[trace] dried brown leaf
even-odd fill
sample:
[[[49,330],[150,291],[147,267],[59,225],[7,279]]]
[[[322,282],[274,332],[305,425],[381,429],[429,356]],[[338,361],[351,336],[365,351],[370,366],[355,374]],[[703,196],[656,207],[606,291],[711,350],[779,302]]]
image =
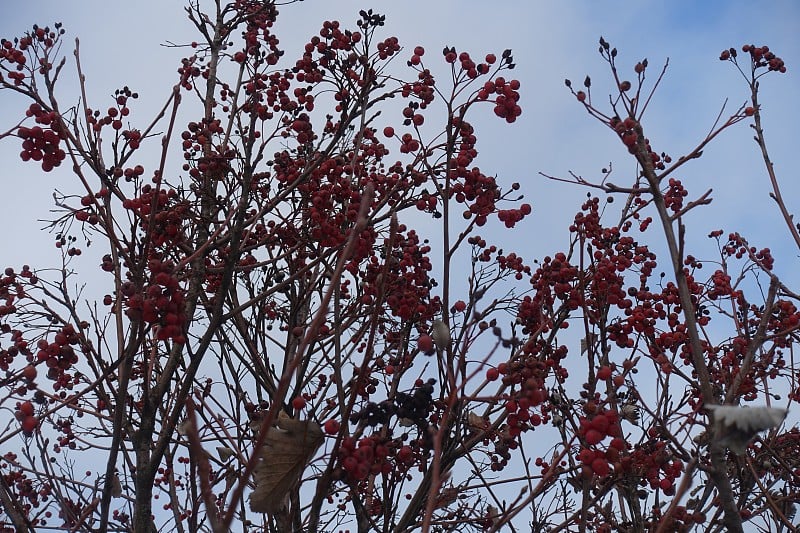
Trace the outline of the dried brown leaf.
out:
[[[112,486],[110,493],[113,498],[118,498],[122,496],[122,487],[120,479],[116,472],[111,480]]]
[[[483,417],[472,411],[467,413],[467,421],[470,429],[474,431],[482,431],[488,428],[488,423]]]
[[[436,499],[435,508],[445,508],[454,502],[455,502],[458,497],[459,493],[459,488],[451,486],[442,488],[438,494]]]
[[[324,440],[323,432],[319,425],[312,421],[294,420],[284,414],[279,419],[277,425],[270,428],[263,447],[260,451],[260,458],[254,472],[255,489],[250,496],[250,506],[253,512],[275,514],[284,508],[291,492],[299,485],[304,469]]]

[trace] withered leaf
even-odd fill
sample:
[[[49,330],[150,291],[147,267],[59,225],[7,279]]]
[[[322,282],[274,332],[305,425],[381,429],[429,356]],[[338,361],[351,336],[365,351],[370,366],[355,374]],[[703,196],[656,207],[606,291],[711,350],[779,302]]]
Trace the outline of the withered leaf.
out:
[[[235,451],[229,447],[221,446],[217,446],[216,450],[221,461],[225,462],[226,461],[235,454]]]
[[[435,506],[438,509],[447,507],[454,502],[455,502],[459,494],[459,488],[451,486],[449,487],[443,487],[437,495]]]
[[[304,469],[324,440],[323,430],[314,421],[293,419],[282,413],[276,425],[270,428],[263,447],[260,451],[260,457],[254,472],[255,489],[250,496],[250,507],[253,512],[276,514],[285,506],[291,492],[299,485]]]
[[[487,421],[483,417],[472,411],[467,412],[467,420],[470,430],[475,431],[482,431],[487,429],[488,425]]]
[[[110,493],[113,498],[118,498],[122,496],[122,487],[120,479],[116,472],[111,480],[112,486]]]

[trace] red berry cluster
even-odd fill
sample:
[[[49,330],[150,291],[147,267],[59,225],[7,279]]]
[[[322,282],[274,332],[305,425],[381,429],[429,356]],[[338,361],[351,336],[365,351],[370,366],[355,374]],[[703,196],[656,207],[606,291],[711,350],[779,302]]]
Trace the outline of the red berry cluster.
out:
[[[134,99],[138,98],[138,93],[133,92],[126,86],[122,89],[115,90],[115,102],[116,106],[107,108],[106,114],[102,116],[99,110],[86,109],[86,116],[87,124],[92,127],[95,132],[100,132],[104,126],[110,125],[115,130],[121,130],[123,125],[122,119],[130,114],[130,109],[127,105],[129,99]]]
[[[431,249],[429,245],[420,243],[419,235],[411,229],[407,234],[405,225],[400,226],[386,258],[390,267],[385,269],[376,256],[365,268],[358,271],[363,280],[364,296],[374,298],[381,294],[385,295],[387,305],[393,315],[404,320],[414,318],[421,322],[431,322],[439,311],[440,304],[437,297],[431,297],[431,283],[429,275],[432,265],[428,256]]]
[[[653,489],[660,489],[667,495],[673,495],[675,491],[675,482],[682,474],[684,467],[682,462],[671,455],[665,442],[651,437],[658,432],[651,428],[648,432],[651,436],[650,440],[637,447],[626,457],[620,458],[620,467],[623,472],[634,472],[641,478],[640,485],[648,484]]]
[[[423,191],[420,196],[416,203],[416,207],[419,211],[423,211],[431,213],[437,213],[438,198],[435,194],[431,194],[426,191]]]
[[[800,313],[795,305],[790,300],[779,299],[774,303],[772,319],[770,323],[770,329],[777,331],[790,331],[795,330],[800,322]]]
[[[498,249],[496,245],[487,245],[487,243],[484,239],[477,235],[468,238],[468,243],[473,246],[473,256],[477,262],[478,261],[486,263],[493,262],[492,256],[497,253]]]
[[[131,130],[126,130],[122,131],[122,135],[126,142],[128,147],[132,150],[138,149],[140,145],[142,139],[142,135],[140,130],[135,129]]]
[[[500,210],[498,212],[498,219],[503,222],[507,228],[512,228],[526,216],[532,212],[532,208],[530,204],[524,203],[518,209]]]
[[[177,191],[173,189],[160,189],[147,184],[142,187],[140,197],[123,200],[123,207],[132,211],[141,218],[143,226],[151,230],[150,235],[155,246],[173,246],[181,242],[184,237],[184,230],[190,210],[188,202],[179,199]]]
[[[494,112],[499,117],[505,119],[507,123],[511,123],[515,122],[517,117],[521,115],[522,111],[518,103],[520,96],[518,90],[520,86],[520,82],[515,79],[507,82],[504,77],[498,77],[493,81],[487,81],[482,89],[479,90],[477,96],[479,100],[487,100],[491,95],[496,94]]]
[[[193,87],[193,79],[201,76],[202,72],[200,68],[196,64],[198,60],[198,56],[195,55],[181,60],[181,66],[176,70],[180,76],[179,83],[184,90],[191,90]],[[244,60],[244,54],[238,52],[234,59],[236,60],[238,54],[242,54],[242,60]]]
[[[184,294],[180,287],[172,262],[153,259],[148,262],[148,268],[151,274],[150,283],[142,293],[136,290],[136,286],[131,282],[124,283],[121,288],[121,293],[126,299],[126,315],[132,320],[141,321],[158,326],[157,339],[162,340],[172,339],[175,343],[185,343],[183,332],[185,323],[184,308]]]
[[[622,437],[619,415],[615,410],[600,408],[594,400],[588,400],[584,406],[584,411],[588,416],[580,418],[579,434],[585,444],[578,453],[578,458],[582,464],[582,474],[586,477],[597,475],[602,477],[609,474],[613,465],[617,472],[621,467],[619,463],[622,453],[628,448]],[[613,438],[604,452],[596,447],[608,437]]]
[[[619,136],[621,140],[631,154],[637,154],[637,145],[641,132],[641,128],[639,124],[634,118],[630,117],[623,120],[618,117],[613,117],[608,124]],[[665,165],[671,162],[671,157],[663,153],[660,155],[652,150],[648,139],[644,139],[646,148],[650,161],[655,169],[662,170],[666,168]]]
[[[15,417],[20,423],[21,429],[26,436],[31,436],[38,426],[39,424],[39,420],[35,415],[35,407],[31,401],[17,402],[17,407],[15,411]]]
[[[24,287],[17,278],[17,275],[12,267],[6,267],[4,276],[0,277],[0,298],[3,302],[0,306],[0,317],[13,314],[18,310],[15,304],[17,300],[24,297],[26,293]],[[23,269],[22,276],[26,274],[31,275],[26,265]]]
[[[766,45],[758,47],[751,44],[747,44],[742,47],[742,52],[750,54],[753,69],[766,68],[770,71],[785,73],[786,67],[782,59],[776,56]],[[737,52],[735,48],[731,48],[721,52],[719,59],[725,61],[730,60],[735,61],[737,56]]]
[[[157,487],[167,486],[171,489],[183,487],[183,482],[180,475],[176,473],[174,469],[169,467],[158,467],[157,474],[154,478],[154,486]],[[179,465],[187,465],[191,463],[191,458],[184,456],[180,456],[176,459]],[[163,508],[168,511],[171,507],[170,504],[165,504]]]
[[[79,361],[73,346],[80,344],[80,338],[73,325],[67,324],[54,336],[53,342],[49,342],[45,339],[40,339],[37,344],[38,350],[36,357],[37,362],[44,363],[48,369],[47,378],[56,382],[53,388],[57,390],[62,387],[72,388],[71,376],[66,372]]]
[[[22,85],[26,75],[24,71],[26,68],[30,69],[36,67],[26,67],[27,59],[25,52],[31,47],[41,48],[45,51],[39,58],[38,72],[43,74],[51,69],[52,65],[48,60],[49,51],[64,33],[60,23],[56,23],[54,32],[48,27],[40,27],[34,24],[32,30],[23,37],[12,41],[5,39],[0,39],[0,63],[9,62],[14,68],[4,67],[9,70],[8,77],[13,80],[15,86]],[[0,84],[4,81],[0,74]]]
[[[183,166],[183,170],[188,172],[192,178],[198,180],[205,177],[210,177],[216,179],[221,179],[231,171],[230,161],[236,156],[234,150],[209,149],[215,136],[224,134],[224,130],[219,119],[214,119],[209,121],[191,122],[187,125],[187,130],[181,133],[184,158],[187,162]]]
[[[620,137],[623,143],[628,149],[630,153],[635,153],[636,149],[636,145],[639,136],[635,128],[637,126],[637,122],[634,118],[628,117],[623,121],[618,118],[620,117],[614,117],[609,124],[617,133]]]
[[[282,52],[278,47],[278,38],[272,34],[270,29],[277,18],[278,11],[274,3],[246,2],[237,2],[236,7],[239,11],[241,16],[246,19],[246,28],[242,35],[244,42],[244,47],[247,54],[252,57],[271,66],[277,64]],[[264,50],[265,43],[268,50]]]
[[[435,94],[434,89],[435,81],[433,77],[426,68],[418,74],[419,80],[411,84],[404,85],[401,91],[402,96],[407,98],[413,94],[420,102],[411,101],[404,109],[402,113],[404,117],[404,126],[414,125],[416,127],[421,126],[424,122],[424,116],[416,111],[419,109],[426,109],[429,104],[434,100]]]
[[[680,505],[675,506],[671,511],[668,516],[663,516],[663,507],[654,505],[652,509],[652,519],[646,520],[643,525],[649,530],[651,529],[655,530],[660,529],[669,531],[684,532],[695,530],[695,525],[704,524],[707,519],[707,515],[703,512],[699,510],[689,510],[686,506]],[[748,509],[743,509],[741,512],[743,519],[747,520]],[[609,529],[608,532],[614,531]]]
[[[12,452],[7,452],[0,463],[0,470],[5,486],[9,487],[22,504],[20,508],[24,511],[33,526],[45,526],[46,524],[40,513],[38,517],[30,517],[31,511],[40,507],[41,503],[48,500],[52,492],[52,485],[48,482],[39,483],[28,477],[25,467],[20,467],[17,455]],[[5,531],[12,531],[11,524],[6,524],[0,518],[0,526],[10,526]]]
[[[485,62],[476,64],[468,52],[462,52],[457,54],[455,47],[445,47],[442,52],[447,63],[455,64],[457,59],[462,72],[470,79],[474,79],[481,75],[488,73],[490,66],[495,63],[497,58],[494,54],[488,54],[485,58]],[[503,64],[509,68],[513,68],[511,54],[511,50],[506,50],[503,55]]]
[[[109,197],[109,190],[105,187],[103,187],[94,194],[87,194],[81,198],[81,205],[85,208],[83,209],[74,211],[75,218],[79,221],[88,223],[94,225],[100,221],[99,216],[95,213],[93,208],[96,202]]]
[[[493,471],[499,471],[506,467],[511,457],[511,451],[517,448],[520,434],[533,429],[549,420],[549,416],[546,412],[548,393],[544,383],[550,368],[535,356],[527,356],[521,360],[513,360],[499,364],[497,368],[492,368],[487,371],[487,379],[494,380],[501,376],[504,385],[515,387],[516,391],[504,395],[507,423],[501,430],[490,437],[494,445],[494,452],[491,457],[491,467]],[[542,415],[534,410],[541,407]]]
[[[385,60],[392,56],[401,50],[398,39],[395,37],[389,37],[382,42],[377,44],[378,56],[380,60]]]
[[[680,180],[669,178],[667,190],[663,192],[665,207],[666,207],[676,213],[682,210],[684,198],[688,196],[688,191],[683,186]]]
[[[322,54],[328,49],[340,51],[350,52],[354,44],[360,42],[362,35],[358,32],[352,32],[349,30],[341,30],[339,21],[325,21],[318,35],[327,41],[317,43],[316,51]]]
[[[340,469],[338,473],[339,479],[345,479],[349,481],[357,482],[365,480],[368,476],[382,474],[386,476],[394,470],[390,455],[393,450],[387,443],[386,439],[376,436],[368,436],[360,439],[357,443],[353,437],[344,437],[338,451]]]
[[[286,82],[286,91],[288,88],[288,80],[296,76],[297,82],[316,83],[320,83],[325,77],[324,71],[320,67],[319,63],[313,59],[312,53],[320,42],[319,37],[314,36],[306,46],[306,50],[301,59],[297,60],[291,71],[284,76],[280,77]],[[277,79],[274,79],[272,88],[277,88],[276,83]]]
[[[335,247],[345,242],[352,223],[357,219],[361,198],[360,186],[347,177],[353,174],[354,168],[349,162],[342,158],[331,158],[320,163],[311,173],[307,180],[296,188],[301,194],[301,202],[296,210],[312,221],[310,228],[310,237],[324,246]],[[289,153],[276,154],[276,178],[280,184],[290,184],[296,179],[302,164],[302,158],[293,159]],[[374,229],[368,228],[361,234],[357,251],[352,260],[357,261],[364,258],[376,235]],[[363,161],[379,152],[381,157],[385,150],[380,143],[375,144],[365,141]]]
[[[20,86],[26,75],[22,72],[27,62],[26,56],[24,52],[29,43],[29,38],[23,37],[19,43],[19,48],[16,48],[14,42],[6,39],[0,40],[0,61],[8,62],[15,66],[15,71],[9,72],[8,76],[13,79],[15,85]]]
[[[611,471],[614,464],[619,464],[619,457],[626,447],[625,441],[620,438],[613,438],[605,452],[597,449],[582,448],[578,454],[578,458],[582,465],[581,471],[583,478],[590,478],[595,475],[602,477],[607,476]]]
[[[418,141],[409,133],[404,133],[401,139],[400,153],[412,153],[417,151],[420,149],[420,145]]]
[[[772,270],[774,266],[774,259],[769,248],[765,248],[758,250],[754,247],[749,245],[746,239],[737,232],[729,234],[729,239],[724,248],[724,252],[728,257],[735,256],[738,260],[745,256],[758,265],[768,271]]]
[[[304,145],[318,138],[313,131],[313,127],[307,114],[302,113],[292,120],[285,117],[286,129],[283,133],[283,137],[294,136],[300,145]]]
[[[421,62],[421,58],[425,52],[424,48],[421,46],[416,46],[414,49],[413,54],[408,63],[408,66],[418,66]]]
[[[119,167],[114,167],[107,172],[108,176],[112,177],[116,180],[124,176],[125,181],[128,182],[136,181],[140,179],[144,172],[144,167],[137,165],[134,167],[130,167],[123,169]],[[130,208],[129,205],[126,209]]]
[[[717,300],[718,298],[731,296],[738,297],[741,291],[734,290],[731,285],[731,277],[722,270],[716,270],[712,275],[710,282],[711,282],[711,286],[706,294],[710,300]]]
[[[36,122],[46,127],[35,126],[31,128],[20,126],[17,131],[17,135],[23,139],[22,146],[23,150],[20,155],[22,161],[41,161],[42,169],[47,172],[60,165],[67,155],[59,146],[61,139],[59,134],[61,126],[58,114],[54,111],[44,111],[39,104],[33,103],[26,112],[26,116],[35,118]]]
[[[296,62],[295,66],[287,78],[294,72],[298,82],[319,83],[327,76],[323,68],[331,68],[334,74],[341,69],[347,72],[350,77],[349,82],[356,81],[361,87],[366,82],[360,78],[355,68],[359,61],[359,55],[354,52],[354,46],[362,40],[362,33],[348,30],[342,30],[339,21],[325,21],[319,35],[312,37],[306,45],[302,58]],[[385,59],[400,49],[396,38],[392,38],[377,45],[379,58]],[[357,22],[359,26],[366,30],[371,23],[366,16],[365,20]],[[349,94],[339,94],[339,100],[349,98]]]
[[[12,329],[5,323],[0,330],[3,333],[10,333],[12,345],[7,348],[0,348],[0,369],[8,373],[14,360],[20,354],[26,357],[27,361],[33,361],[33,356],[27,341],[24,339],[20,330]],[[25,379],[25,383],[20,383],[16,392],[21,395],[28,390],[34,390],[37,386],[35,382],[37,375],[37,369],[33,364],[29,364],[23,368],[21,375]]]
[[[61,433],[53,447],[53,451],[56,453],[60,453],[63,448],[76,449],[77,445],[76,436],[72,428],[72,422],[71,418],[57,420],[55,425],[57,430]]]
[[[594,446],[601,443],[606,437],[621,438],[622,434],[620,425],[619,414],[613,410],[600,408],[595,401],[589,399],[583,407],[588,417],[581,417],[580,422],[579,433],[588,446]]]
[[[517,320],[523,327],[522,333],[527,335],[536,332],[549,330],[552,326],[542,314],[542,309],[552,308],[557,299],[561,301],[570,309],[578,309],[584,300],[581,292],[575,285],[580,276],[577,268],[571,264],[564,253],[560,252],[553,257],[547,256],[543,259],[541,266],[532,274],[531,283],[535,292],[533,296],[525,296],[520,303],[517,315]]]
[[[530,267],[524,264],[522,257],[518,256],[513,252],[507,255],[499,254],[496,259],[498,264],[498,268],[502,271],[507,270],[514,272],[515,279],[520,280],[522,279],[524,274],[530,275]]]
[[[487,217],[495,211],[497,202],[501,196],[500,190],[494,178],[483,174],[478,167],[468,168],[477,156],[475,145],[477,140],[474,134],[474,128],[466,121],[454,116],[451,123],[460,139],[458,150],[452,163],[454,167],[450,171],[452,181],[451,193],[457,202],[468,204],[469,209],[463,213],[464,219],[475,218],[476,225],[483,226],[487,221]]]

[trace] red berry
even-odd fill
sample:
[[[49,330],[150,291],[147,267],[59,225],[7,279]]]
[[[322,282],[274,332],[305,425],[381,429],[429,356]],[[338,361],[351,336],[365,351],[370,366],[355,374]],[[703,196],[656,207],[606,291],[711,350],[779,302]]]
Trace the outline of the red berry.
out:
[[[608,475],[610,471],[609,464],[605,459],[601,458],[596,458],[591,462],[591,467],[595,474],[602,477]]]
[[[395,132],[393,128],[389,126],[388,126],[384,128],[383,132],[386,137],[393,137]]]
[[[324,426],[324,430],[327,434],[331,435],[338,434],[340,427],[340,423],[336,420],[331,419],[325,422]]]
[[[292,407],[296,410],[302,410],[306,405],[306,400],[302,397],[300,396],[296,396],[292,401]]]
[[[492,381],[496,381],[499,377],[499,370],[496,368],[491,368],[487,370],[486,375],[487,380]]]
[[[588,445],[595,445],[600,443],[604,439],[604,435],[595,429],[589,429],[587,432],[586,430],[585,439]]]
[[[38,420],[33,416],[26,416],[22,421],[21,426],[24,433],[29,434],[33,432],[38,426]]]
[[[33,416],[34,412],[34,408],[33,404],[29,401],[25,401],[20,404],[19,409],[20,413],[27,417]]]
[[[599,380],[603,380],[603,381],[608,379],[611,377],[612,371],[610,367],[606,365],[602,365],[598,370],[597,373],[597,377]]]
[[[421,335],[417,342],[419,350],[425,353],[432,353],[434,348],[433,343],[433,338],[429,335]]]
[[[408,445],[401,447],[398,451],[397,455],[397,459],[402,462],[406,462],[411,459],[413,454],[411,449]]]
[[[23,370],[23,375],[28,381],[32,381],[36,378],[37,374],[36,366],[32,365],[27,365]]]
[[[622,438],[616,437],[611,441],[610,446],[620,451],[624,450],[625,448],[625,442]]]
[[[591,427],[599,432],[604,435],[607,434],[607,431],[610,424],[608,417],[603,414],[599,414],[592,419],[590,423]]]

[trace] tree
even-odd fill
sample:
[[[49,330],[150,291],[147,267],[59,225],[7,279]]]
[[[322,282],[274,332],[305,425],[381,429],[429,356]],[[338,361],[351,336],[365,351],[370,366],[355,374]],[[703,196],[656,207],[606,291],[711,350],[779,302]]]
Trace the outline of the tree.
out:
[[[612,72],[612,98],[592,102],[590,78],[573,94],[583,107],[618,136],[638,166],[629,184],[569,177],[591,192],[574,219],[566,249],[530,263],[479,235],[497,219],[509,230],[532,212],[514,184],[507,187],[475,165],[478,139],[472,116],[493,114],[512,124],[521,113],[518,81],[506,78],[515,65],[511,50],[479,59],[448,46],[437,56],[384,35],[384,16],[365,10],[352,28],[327,20],[295,61],[287,61],[274,30],[280,21],[274,1],[215,1],[207,13],[194,1],[185,10],[198,33],[159,114],[149,121],[135,115],[136,92],[125,85],[107,107],[87,101],[78,43],[75,47],[82,97],[78,103],[61,103],[56,85],[67,63],[59,54],[66,41],[63,27],[34,27],[17,39],[2,41],[0,85],[31,100],[23,118],[1,135],[22,145],[21,157],[46,172],[71,163],[78,193],[56,194],[58,269],[9,266],[0,280],[2,407],[16,416],[1,430],[3,526],[25,531],[44,525],[89,531],[227,530],[234,521],[246,530],[327,531],[501,530],[525,519],[534,530],[612,531],[743,530],[742,522],[790,528],[798,488],[797,431],[781,427],[786,408],[798,399],[791,358],[798,322],[797,295],[774,274],[772,252],[752,246],[740,233],[711,233],[717,251],[712,276],[703,279],[703,263],[685,250],[683,215],[710,202],[711,191],[692,197],[675,175],[728,127],[751,120],[785,227],[799,248],[798,230],[782,199],[761,126],[757,86],[763,74],[786,71],[782,61],[763,45],[722,52],[747,79],[751,102],[719,122],[691,153],[675,158],[653,149],[644,132],[644,114],[664,71],[648,86],[648,61],[637,62],[630,82],[617,67],[617,51],[601,38],[600,53]],[[81,255],[100,248],[100,272],[77,289]],[[654,243],[666,237],[669,271],[660,277]],[[433,108],[445,110],[444,122],[435,127]]]

